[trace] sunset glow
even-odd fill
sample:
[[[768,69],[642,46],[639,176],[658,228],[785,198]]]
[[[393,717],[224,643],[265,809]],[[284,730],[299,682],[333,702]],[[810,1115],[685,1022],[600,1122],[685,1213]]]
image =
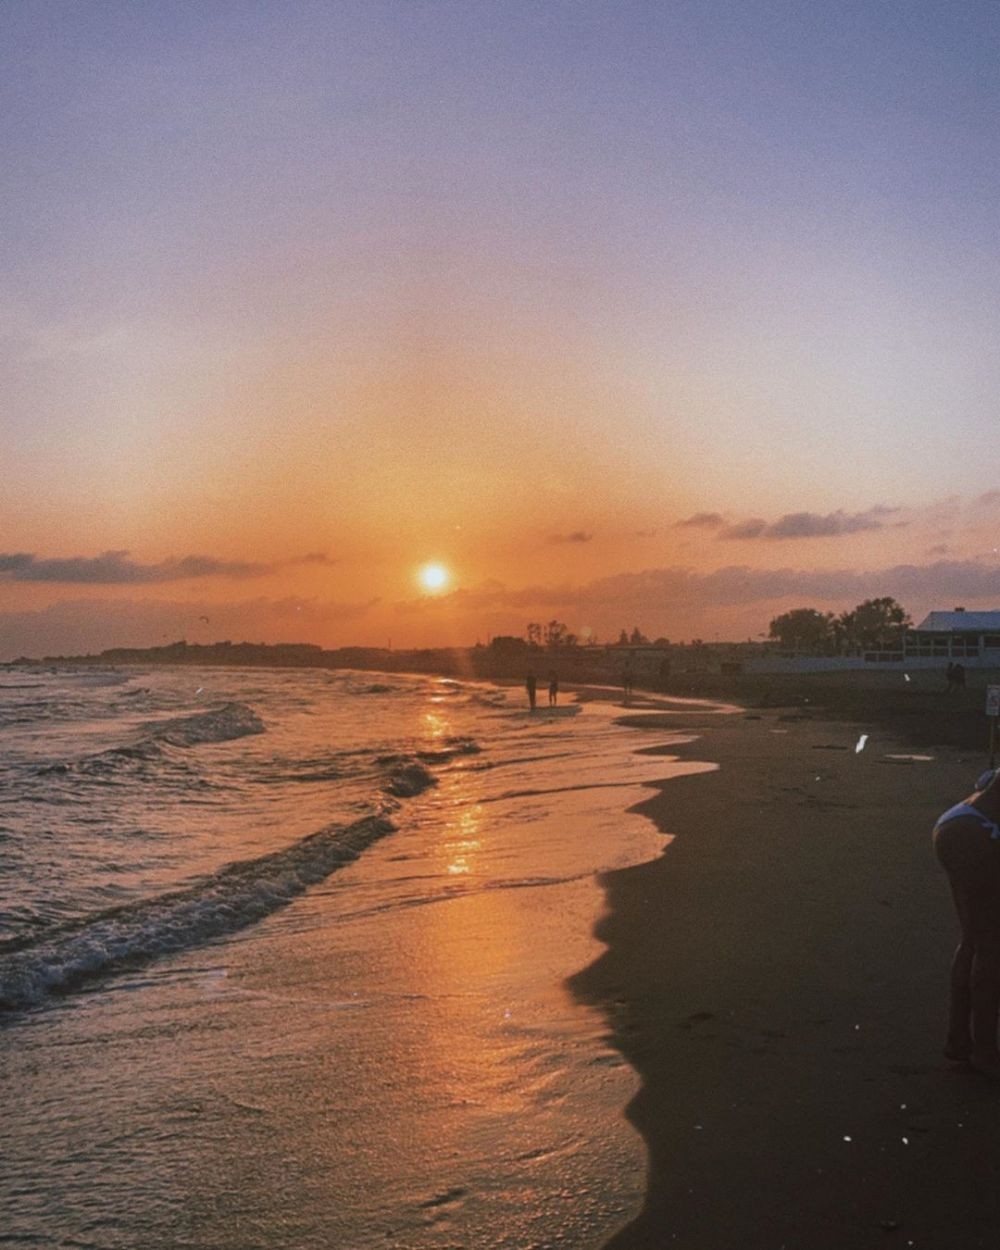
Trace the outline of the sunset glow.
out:
[[[0,48],[7,195],[0,313],[4,494],[0,507],[0,657],[154,643],[196,635],[337,646],[465,644],[555,618],[605,641],[637,623],[649,636],[756,637],[778,611],[804,603],[837,612],[870,595],[895,594],[915,616],[942,604],[994,605],[1000,504],[990,458],[967,453],[992,441],[1000,260],[992,208],[1000,193],[1000,133],[990,119],[996,16],[988,7],[795,6],[602,4],[469,6],[442,0],[429,5],[171,6],[161,22],[150,7],[7,5]],[[407,550],[448,550],[452,568],[401,561],[400,534]]]

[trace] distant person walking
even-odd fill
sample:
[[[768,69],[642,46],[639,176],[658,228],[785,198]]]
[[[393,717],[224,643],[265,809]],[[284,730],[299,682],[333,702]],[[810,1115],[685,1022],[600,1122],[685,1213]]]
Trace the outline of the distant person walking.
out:
[[[548,698],[549,706],[557,706],[559,682],[557,673],[554,670],[549,673]]]
[[[537,678],[533,670],[527,673],[525,684],[528,696],[530,710],[534,711],[536,707]]]
[[[952,962],[948,1032],[945,1053],[949,1060],[963,1062],[1000,1081],[1000,1054],[997,1033],[1000,1010],[1000,815],[1000,770],[979,779],[984,787],[944,813],[935,824],[933,838],[936,856],[947,873],[962,935]]]

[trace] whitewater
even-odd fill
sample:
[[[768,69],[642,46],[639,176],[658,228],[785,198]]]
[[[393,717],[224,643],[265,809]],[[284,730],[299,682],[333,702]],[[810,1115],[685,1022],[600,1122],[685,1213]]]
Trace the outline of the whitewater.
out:
[[[621,1113],[634,1089],[632,1074],[605,1042],[603,1021],[568,995],[563,982],[601,950],[591,933],[602,906],[598,874],[658,855],[665,841],[643,818],[625,813],[654,781],[705,767],[641,750],[672,739],[618,725],[621,709],[597,700],[528,715],[521,690],[433,677],[308,670],[28,668],[0,670],[0,1041],[6,1114],[0,1127],[3,1245],[289,1247],[599,1246],[642,1202],[645,1159]]]

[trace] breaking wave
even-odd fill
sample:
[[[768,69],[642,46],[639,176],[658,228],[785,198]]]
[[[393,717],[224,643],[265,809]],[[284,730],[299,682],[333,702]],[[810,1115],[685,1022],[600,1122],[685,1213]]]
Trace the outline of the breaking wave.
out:
[[[145,736],[132,744],[113,747],[75,761],[50,764],[38,769],[39,775],[78,773],[99,777],[113,774],[122,769],[134,770],[155,761],[164,747],[187,748],[206,743],[219,743],[265,732],[266,727],[256,712],[246,704],[233,702],[191,715],[144,724]]]
[[[231,702],[219,707],[191,715],[160,722],[153,722],[145,727],[153,739],[173,746],[186,747],[206,743],[218,743],[265,732],[265,725],[256,712],[245,703]]]
[[[347,826],[331,826],[310,835],[289,847],[252,860],[238,861],[181,890],[99,913],[48,932],[43,938],[0,949],[0,1009],[12,1010],[32,1006],[51,994],[66,991],[88,979],[241,930],[280,909],[345,864],[358,858],[368,846],[396,828],[387,815],[372,815]]]
[[[257,858],[234,862],[184,888],[95,914],[48,930],[44,935],[14,940],[0,947],[0,1011],[29,1007],[50,995],[71,990],[84,981],[242,930],[279,910],[396,828],[388,813],[398,807],[397,799],[412,798],[438,783],[427,764],[415,756],[398,755],[382,757],[383,779],[376,812],[348,825],[332,825],[307,836],[291,846]],[[260,732],[250,726],[260,721],[245,705],[231,704],[216,712],[187,717],[155,727],[156,733],[132,747],[115,749],[80,762],[90,769],[120,767],[123,761],[139,760],[165,743],[176,745],[223,739],[202,736],[243,727],[243,732]],[[452,754],[470,749],[469,742],[453,743]]]
[[[424,764],[415,759],[403,759],[395,766],[386,783],[385,790],[392,796],[402,798],[416,796],[428,788],[437,784],[437,780]]]

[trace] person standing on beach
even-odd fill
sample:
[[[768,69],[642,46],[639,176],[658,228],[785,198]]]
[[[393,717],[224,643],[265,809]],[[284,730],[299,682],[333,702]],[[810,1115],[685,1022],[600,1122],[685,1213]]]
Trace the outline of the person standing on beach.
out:
[[[548,700],[549,706],[554,706],[557,704],[559,683],[557,673],[553,670],[549,673]]]
[[[627,701],[632,693],[633,674],[630,661],[626,661],[622,673],[623,697]]]
[[[530,710],[534,711],[536,707],[536,700],[537,678],[533,670],[530,670],[527,675],[525,683],[528,696]]]
[[[979,781],[985,786],[944,813],[934,825],[933,839],[936,855],[948,876],[962,934],[953,959],[950,984],[949,1024],[945,1055],[950,1061],[965,1062],[988,1076],[1000,1081],[1000,1056],[997,1033],[1000,1010],[1000,798],[1000,769]]]

